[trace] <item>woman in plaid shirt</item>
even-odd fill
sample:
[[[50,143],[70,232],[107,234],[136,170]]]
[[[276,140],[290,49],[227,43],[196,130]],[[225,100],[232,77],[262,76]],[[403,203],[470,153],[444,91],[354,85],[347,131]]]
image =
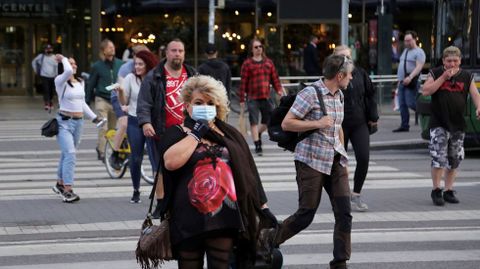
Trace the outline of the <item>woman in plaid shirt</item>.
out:
[[[273,63],[264,53],[264,47],[259,39],[254,38],[250,43],[251,55],[242,65],[241,70],[240,101],[242,111],[245,105],[245,95],[247,99],[252,139],[255,145],[255,152],[261,157],[262,151],[261,134],[267,129],[267,125],[273,108],[269,100],[270,96],[270,81],[277,92],[281,97],[285,92],[281,85],[277,72]],[[261,123],[258,128],[259,118],[259,113],[261,113]]]
[[[350,259],[351,247],[350,237],[352,220],[350,201],[350,192],[347,169],[347,154],[342,143],[343,99],[343,93],[339,90],[347,87],[352,77],[353,63],[349,58],[338,55],[332,55],[325,59],[323,69],[324,79],[314,82],[323,97],[326,113],[322,112],[315,88],[310,86],[299,92],[294,103],[282,122],[282,128],[287,131],[301,132],[316,130],[313,134],[298,143],[295,150],[296,179],[299,191],[299,208],[295,213],[283,221],[278,228],[265,229],[260,232],[260,239],[264,248],[268,253],[273,247],[282,243],[309,226],[313,220],[321,199],[322,187],[329,196],[335,218],[333,259],[330,263],[330,268],[347,268],[346,261]]]

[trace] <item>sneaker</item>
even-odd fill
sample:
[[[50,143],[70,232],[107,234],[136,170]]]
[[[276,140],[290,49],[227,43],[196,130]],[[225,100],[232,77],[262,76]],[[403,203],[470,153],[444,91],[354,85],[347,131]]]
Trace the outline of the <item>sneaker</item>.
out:
[[[97,147],[96,149],[97,155],[97,159],[102,161],[103,163],[104,161],[104,154],[101,152],[100,151]]]
[[[444,198],[442,196],[442,189],[438,188],[437,188],[433,190],[432,189],[431,196],[432,200],[434,204],[435,205],[439,206],[443,206],[445,203]]]
[[[263,154],[262,146],[261,141],[261,140],[257,141],[254,142],[255,146],[255,152],[258,156],[262,156]]]
[[[81,199],[80,198],[77,194],[75,194],[72,189],[72,191],[65,192],[62,194],[63,198],[63,201],[67,203],[72,203]]]
[[[120,170],[122,167],[122,162],[120,158],[119,159],[119,155],[118,151],[114,151],[110,157],[110,159],[109,157],[110,166],[116,170]]]
[[[398,128],[393,130],[391,131],[393,132],[409,132],[409,128],[401,127]]]
[[[140,196],[140,192],[138,190],[134,190],[132,197],[130,201],[130,203],[141,203]]]
[[[443,192],[443,198],[445,202],[452,203],[459,203],[459,200],[457,199],[455,195],[456,191],[452,190],[448,190],[448,191]]]
[[[53,187],[52,188],[53,191],[57,194],[63,195],[64,191],[65,193],[64,186],[60,184],[57,181],[57,184]]]
[[[368,210],[368,207],[366,203],[362,200],[360,195],[352,195],[351,198],[351,206],[352,210],[360,212],[364,212]]]

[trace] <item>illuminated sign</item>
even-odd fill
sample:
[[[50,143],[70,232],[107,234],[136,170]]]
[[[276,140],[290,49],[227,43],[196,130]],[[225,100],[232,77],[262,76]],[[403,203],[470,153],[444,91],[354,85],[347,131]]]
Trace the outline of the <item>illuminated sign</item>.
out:
[[[0,3],[0,12],[2,16],[14,17],[45,16],[51,16],[52,12],[49,5],[44,3],[35,3],[13,2],[7,3]]]

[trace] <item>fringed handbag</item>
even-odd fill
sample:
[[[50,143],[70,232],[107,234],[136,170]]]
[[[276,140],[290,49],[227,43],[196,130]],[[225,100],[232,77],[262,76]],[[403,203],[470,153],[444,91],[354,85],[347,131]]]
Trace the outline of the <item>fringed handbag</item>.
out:
[[[170,238],[169,215],[167,213],[165,218],[161,221],[160,225],[154,225],[152,219],[152,209],[154,197],[155,196],[151,195],[151,200],[147,216],[142,226],[142,230],[135,253],[137,261],[140,265],[142,269],[149,269],[158,268],[166,261],[174,260]],[[155,180],[152,190],[152,193],[156,188],[157,180]]]
[[[135,252],[137,261],[143,269],[148,269],[157,268],[166,261],[173,260],[172,248],[171,247],[169,223],[168,218],[161,221],[160,225],[153,225],[150,212],[142,225],[142,230],[140,238],[138,242],[136,251]]]

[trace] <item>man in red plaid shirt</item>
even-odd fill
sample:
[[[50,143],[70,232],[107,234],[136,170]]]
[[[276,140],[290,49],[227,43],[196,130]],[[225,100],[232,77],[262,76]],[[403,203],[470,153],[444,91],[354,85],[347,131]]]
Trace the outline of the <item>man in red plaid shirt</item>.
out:
[[[253,38],[250,43],[251,57],[244,61],[241,70],[240,101],[242,111],[245,105],[245,96],[247,97],[247,101],[252,139],[255,145],[255,151],[260,157],[262,154],[262,149],[261,134],[267,129],[267,125],[273,108],[270,102],[270,83],[272,82],[277,93],[282,96],[285,92],[281,85],[277,72],[273,63],[264,53],[264,47],[259,39]],[[258,127],[260,112],[261,114],[261,122],[260,127]]]

